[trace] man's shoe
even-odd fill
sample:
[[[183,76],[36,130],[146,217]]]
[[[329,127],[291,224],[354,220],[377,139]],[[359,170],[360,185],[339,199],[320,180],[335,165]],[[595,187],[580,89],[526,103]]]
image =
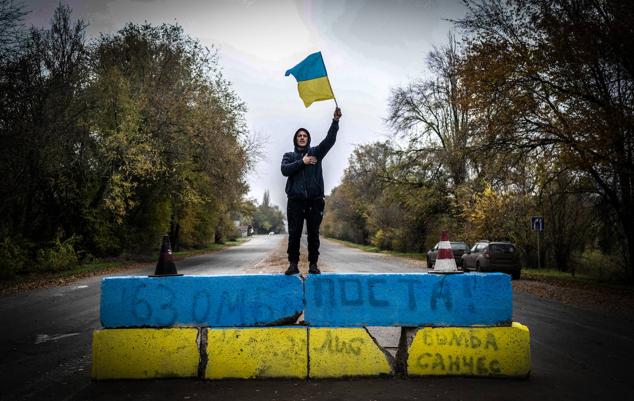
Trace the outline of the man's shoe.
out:
[[[309,269],[309,274],[320,274],[321,272],[317,265],[318,264],[310,264]]]
[[[287,275],[292,275],[299,274],[298,264],[296,263],[290,263],[290,264],[288,268],[285,273]]]

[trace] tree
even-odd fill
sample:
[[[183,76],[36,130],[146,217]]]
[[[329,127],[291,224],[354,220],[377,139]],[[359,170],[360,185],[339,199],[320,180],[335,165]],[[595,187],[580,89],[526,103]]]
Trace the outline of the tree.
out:
[[[0,276],[15,274],[27,268],[62,269],[91,256],[115,256],[123,252],[145,252],[156,249],[162,235],[169,231],[175,248],[201,246],[236,235],[232,215],[248,210],[243,201],[248,189],[245,177],[253,162],[246,158],[247,132],[243,115],[246,108],[222,75],[216,52],[200,45],[176,25],[128,25],[114,34],[103,34],[89,44],[85,38],[85,23],[72,20],[70,8],[60,5],[55,11],[48,29],[32,29],[23,35],[20,20],[24,12],[1,1],[0,6],[1,35],[10,35],[17,41],[9,47],[2,43],[0,69],[0,169],[5,177],[0,192],[0,260],[17,260],[16,267],[0,263]]]
[[[16,3],[12,0],[0,0],[0,60],[4,60],[8,57],[12,56],[19,47],[25,31],[24,27],[22,23],[24,17],[27,13],[20,4]]]
[[[447,171],[454,187],[461,185],[467,177],[467,156],[465,152],[469,137],[469,121],[470,115],[468,97],[461,79],[460,71],[461,59],[455,38],[450,33],[448,46],[441,48],[436,48],[428,54],[427,65],[433,76],[428,79],[416,80],[405,88],[394,89],[390,98],[388,124],[397,131],[409,139],[408,153],[412,159],[423,158],[428,160],[435,159],[439,166]]]
[[[186,35],[180,26],[172,25],[153,26],[129,24],[115,35],[102,35],[95,49],[94,66],[96,74],[93,85],[97,107],[93,128],[104,155],[100,168],[105,179],[101,183],[97,199],[121,226],[128,243],[147,247],[168,230],[175,246],[202,246],[211,240],[222,241],[226,233],[234,230],[229,213],[238,208],[247,189],[244,177],[248,166],[243,138],[246,134],[242,117],[245,108],[222,76],[217,65],[217,55]]]
[[[344,172],[341,184],[333,190],[326,203],[327,210],[323,224],[325,234],[333,237],[365,244],[370,243],[376,229],[371,228],[369,220],[372,211],[385,187],[385,176],[392,150],[388,143],[382,142],[358,146],[349,158],[348,166]]]
[[[271,205],[269,192],[267,189],[264,193],[262,203],[257,207],[253,216],[253,226],[256,233],[263,234],[267,234],[270,232],[280,233],[285,231],[284,224],[284,215],[277,205]]]
[[[634,169],[632,153],[634,147],[633,62],[634,30],[631,21],[634,16],[634,5],[628,1],[592,1],[555,0],[513,1],[486,0],[478,3],[468,0],[469,14],[458,24],[469,34],[468,67],[474,112],[484,119],[492,98],[497,101],[499,114],[492,117],[482,136],[488,146],[499,151],[543,156],[556,159],[562,170],[584,177],[579,182],[587,186],[584,191],[596,193],[610,209],[608,216],[617,228],[624,255],[624,268],[629,278],[633,278],[632,262],[634,258]]]
[[[365,244],[371,244],[383,249],[392,249],[400,251],[422,251],[425,246],[429,223],[441,210],[445,191],[438,189],[438,183],[429,179],[435,175],[427,169],[419,169],[421,162],[417,161],[411,164],[405,152],[399,151],[385,141],[356,147],[351,156],[341,184],[332,191],[327,203],[328,211],[324,220],[324,233],[330,236]]]
[[[545,233],[545,249],[552,260],[551,264],[561,271],[570,272],[574,275],[576,271],[575,263],[573,263],[572,256],[575,251],[580,253],[587,247],[592,245],[595,222],[593,210],[596,204],[596,199],[583,192],[587,185],[579,181],[585,178],[565,170],[555,169],[559,172],[551,177],[546,175],[548,182],[542,182],[540,195],[538,199],[540,208],[544,211],[544,216],[548,224],[548,229]]]
[[[265,190],[263,197],[262,206],[262,207],[267,208],[271,207],[270,202],[270,195],[268,190]]]
[[[81,118],[88,108],[83,92],[88,76],[86,65],[87,55],[84,36],[85,24],[81,21],[71,22],[69,8],[59,5],[53,16],[50,29],[40,30],[32,29],[19,49],[14,49],[14,57],[8,58],[1,67],[0,126],[0,168],[6,178],[0,191],[2,220],[0,231],[3,235],[15,233],[37,242],[48,241],[57,236],[65,237],[80,231],[81,221],[77,212],[83,209],[81,200],[85,194],[91,154],[89,133]]]

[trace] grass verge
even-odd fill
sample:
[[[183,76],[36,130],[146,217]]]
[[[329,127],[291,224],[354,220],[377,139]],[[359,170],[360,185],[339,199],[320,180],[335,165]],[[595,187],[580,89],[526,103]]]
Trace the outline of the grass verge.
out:
[[[4,295],[32,289],[64,285],[70,282],[83,278],[98,275],[110,274],[122,271],[130,270],[156,263],[159,254],[153,256],[141,255],[122,257],[104,260],[99,260],[89,263],[79,265],[67,270],[56,272],[35,272],[23,275],[19,275],[14,278],[0,281],[0,295]],[[223,244],[213,244],[204,248],[174,252],[174,257],[176,261],[182,260],[188,257],[221,251],[227,248],[239,245],[249,240],[249,238],[239,238],[234,241],[228,241]]]
[[[561,286],[576,287],[595,287],[618,288],[633,288],[631,284],[624,283],[613,278],[611,279],[604,279],[591,275],[578,273],[573,276],[570,272],[563,272],[553,269],[538,269],[522,268],[522,278],[526,280],[542,281]]]
[[[232,241],[228,241],[223,244],[218,244],[214,243],[204,248],[196,249],[174,252],[174,256],[175,256],[177,260],[188,257],[210,253],[223,250],[227,248],[236,246],[241,244],[249,240],[249,237],[242,237]]]

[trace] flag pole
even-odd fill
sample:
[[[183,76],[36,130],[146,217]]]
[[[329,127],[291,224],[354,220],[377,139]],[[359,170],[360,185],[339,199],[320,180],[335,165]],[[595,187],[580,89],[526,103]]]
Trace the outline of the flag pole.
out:
[[[320,52],[322,63],[324,67],[324,71],[326,72],[326,78],[330,89],[332,94],[333,94],[333,99],[335,102],[336,108],[339,108],[338,105],[334,92],[330,83],[329,77],[327,71],[324,60],[323,59],[323,55],[321,55],[321,52]]]
[[[328,76],[326,76],[327,81],[332,94],[333,94],[333,99],[335,102],[336,108],[338,108],[338,104],[330,83]]]

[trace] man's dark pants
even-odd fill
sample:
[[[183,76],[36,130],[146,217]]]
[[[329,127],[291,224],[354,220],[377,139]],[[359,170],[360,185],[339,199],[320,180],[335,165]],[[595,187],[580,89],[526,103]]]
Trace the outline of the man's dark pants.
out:
[[[308,259],[310,264],[316,264],[318,260],[320,243],[319,238],[319,229],[323,216],[324,206],[325,204],[324,199],[302,200],[289,199],[287,205],[287,213],[289,237],[287,253],[289,262],[294,263],[298,263],[300,254],[300,241],[304,220],[306,220],[307,225]]]

